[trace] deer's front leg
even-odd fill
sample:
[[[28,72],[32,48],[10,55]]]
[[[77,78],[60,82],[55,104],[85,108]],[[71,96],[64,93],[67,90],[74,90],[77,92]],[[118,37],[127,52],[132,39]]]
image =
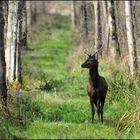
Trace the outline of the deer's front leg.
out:
[[[90,103],[91,107],[92,119],[92,123],[94,123],[94,98],[92,97],[90,97]]]

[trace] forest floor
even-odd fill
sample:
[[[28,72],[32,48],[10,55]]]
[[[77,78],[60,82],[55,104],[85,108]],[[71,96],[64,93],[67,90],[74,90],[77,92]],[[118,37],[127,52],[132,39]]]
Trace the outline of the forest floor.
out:
[[[103,61],[101,61],[100,68],[100,73],[106,78],[109,83],[109,90],[104,109],[104,124],[99,123],[97,117],[97,113],[95,116],[95,121],[94,126],[91,122],[91,114],[89,100],[86,91],[86,85],[88,78],[88,74],[87,70],[82,70],[80,65],[85,58],[83,58],[77,62],[76,68],[74,68],[73,73],[71,70],[73,66],[70,66],[71,61],[76,61],[70,56],[70,52],[73,53],[73,47],[77,46],[78,42],[73,38],[74,34],[71,30],[69,23],[66,18],[60,17],[59,21],[53,21],[57,17],[52,18],[53,24],[43,23],[42,25],[38,25],[38,29],[37,32],[34,28],[31,38],[31,42],[29,46],[30,50],[23,52],[23,65],[24,67],[23,72],[24,90],[25,94],[19,94],[24,97],[19,108],[17,107],[20,113],[17,113],[22,117],[23,121],[21,123],[11,124],[9,131],[11,131],[15,137],[23,137],[31,139],[35,138],[37,139],[41,138],[50,139],[58,138],[56,139],[72,139],[88,139],[92,138],[96,139],[115,138],[140,138],[138,129],[131,129],[127,124],[120,123],[124,116],[129,112],[136,106],[131,106],[131,100],[123,94],[121,100],[118,99],[120,94],[118,96],[114,95],[118,92],[123,92],[123,89],[117,90],[114,89],[120,86],[114,79],[113,81],[111,74],[117,75],[116,74],[120,70],[112,70],[112,66],[110,66]],[[120,83],[124,81],[121,79]],[[114,87],[113,91],[110,90]],[[126,129],[122,129],[122,128],[127,127]]]

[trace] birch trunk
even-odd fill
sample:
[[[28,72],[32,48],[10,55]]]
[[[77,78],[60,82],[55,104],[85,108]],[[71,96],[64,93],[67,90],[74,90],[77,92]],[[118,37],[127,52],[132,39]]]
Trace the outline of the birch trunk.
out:
[[[6,77],[8,82],[13,81],[14,77],[11,73],[12,69],[11,66],[12,64],[14,68],[14,65],[13,65],[15,61],[14,61],[13,57],[14,59],[14,53],[13,53],[15,49],[14,50],[15,46],[15,32],[17,31],[15,31],[13,19],[14,19],[15,9],[16,1],[9,1],[8,10],[9,8],[8,15],[8,19],[7,30],[7,34],[6,47],[5,51],[6,65],[7,66],[6,69],[7,67],[6,72]],[[11,56],[12,53],[12,58]]]
[[[6,78],[6,66],[4,52],[4,22],[3,7],[3,2],[5,1],[0,1],[0,98],[3,100],[1,100],[3,105],[5,105],[6,107],[7,103],[7,93]]]
[[[109,39],[110,37],[109,42],[109,47],[111,51],[112,57],[113,55],[113,59],[114,61],[118,60],[119,56],[120,58],[120,51],[118,39],[117,32],[116,20],[115,11],[114,4],[114,0],[110,0],[109,2],[108,0],[108,15],[109,29],[109,35],[110,35]]]
[[[135,44],[134,31],[132,13],[132,2],[130,1],[125,1],[125,7],[126,21],[127,37],[128,42],[129,56],[129,62],[130,70],[132,77],[135,77],[137,74],[138,69],[137,58],[136,43]]]
[[[71,13],[72,25],[73,30],[76,26],[76,1],[72,0],[71,3]]]
[[[98,1],[94,1],[94,5],[95,19],[95,49],[96,51],[100,48],[102,47],[102,43],[101,30],[101,26],[100,11],[100,2]]]
[[[13,16],[13,20],[11,21],[12,23],[12,40],[10,48],[10,61],[11,59],[10,66],[10,72],[9,79],[9,83],[13,83],[15,79],[15,72],[16,68],[15,70],[16,62],[16,53],[17,39],[17,35],[16,37],[17,33],[17,15],[18,1],[9,1],[12,2],[13,2],[13,6],[14,7],[10,7],[13,8],[13,14],[12,12]],[[9,4],[9,7],[12,6],[11,4],[10,6],[10,3]]]
[[[7,78],[8,84],[12,85],[15,81],[17,79],[17,75],[19,64],[18,58],[20,57],[19,55],[20,51],[19,48],[19,44],[21,40],[21,37],[19,37],[21,33],[20,34],[21,30],[20,32],[21,24],[20,25],[21,21],[21,18],[19,17],[19,13],[20,15],[22,10],[21,6],[19,11],[19,6],[22,1],[9,1],[9,12],[7,28],[7,34],[6,51],[5,50],[6,57],[7,73]]]

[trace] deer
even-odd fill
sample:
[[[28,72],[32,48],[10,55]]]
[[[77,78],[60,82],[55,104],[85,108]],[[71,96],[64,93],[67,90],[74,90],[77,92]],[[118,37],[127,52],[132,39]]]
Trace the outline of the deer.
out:
[[[103,123],[103,109],[105,101],[106,95],[108,90],[108,86],[106,81],[105,78],[99,75],[98,66],[98,52],[99,50],[92,55],[90,55],[86,53],[86,54],[88,57],[86,61],[81,65],[82,68],[86,68],[89,69],[89,78],[87,86],[87,91],[90,101],[92,117],[92,122],[94,125],[94,113],[95,115],[94,108],[94,104],[97,108],[98,120],[102,122],[100,123]]]

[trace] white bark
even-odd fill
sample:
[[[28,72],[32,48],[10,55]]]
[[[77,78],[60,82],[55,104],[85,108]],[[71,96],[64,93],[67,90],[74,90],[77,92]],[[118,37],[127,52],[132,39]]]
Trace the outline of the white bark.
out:
[[[19,7],[19,6],[22,1],[9,1],[9,12],[7,28],[7,34],[6,51],[5,50],[6,57],[7,73],[7,80],[10,85],[15,81],[18,81],[19,78],[17,77],[19,72],[19,60],[18,60],[20,56],[19,57],[20,50],[21,44],[20,46],[21,38],[21,27],[22,29],[21,22],[22,22],[21,20],[22,18],[20,17],[22,12],[22,7]]]
[[[107,1],[102,1],[102,6],[103,10],[104,20],[103,19],[105,26],[104,24],[105,29],[104,42],[105,47],[107,50],[109,43],[109,26],[108,19],[108,15],[107,8],[108,10],[107,5]]]
[[[10,65],[10,69],[9,82],[12,83],[14,82],[15,76],[15,67],[16,63],[15,65],[16,59],[15,61],[16,58],[15,53],[16,55],[15,49],[16,51],[17,40],[17,36],[16,38],[17,32],[17,13],[18,5],[18,1],[13,1],[14,3],[13,7],[10,8],[12,8],[14,9],[13,12],[12,28],[12,40],[10,48],[10,54],[11,52],[10,57],[10,61],[11,59]],[[9,2],[9,7],[10,7],[10,3]]]
[[[95,19],[95,48],[96,52],[100,47],[102,47],[101,31],[101,27],[100,14],[100,5],[99,1],[94,1],[94,5]]]
[[[11,81],[13,81],[14,77],[13,73],[14,69],[14,58],[13,60],[15,53],[15,41],[16,31],[16,27],[13,27],[17,25],[16,24],[14,21],[14,18],[16,18],[15,12],[16,6],[16,1],[9,1],[9,7],[8,5],[9,9],[8,16],[7,33],[6,47],[5,54],[6,60],[6,64],[7,68],[6,73],[7,80],[10,82]]]
[[[129,61],[130,71],[132,76],[136,76],[137,72],[138,65],[137,62],[137,54],[135,40],[134,35],[133,20],[132,16],[131,1],[125,1],[125,7],[126,21],[127,37],[128,42],[129,56]]]
[[[113,55],[113,60],[115,61],[119,58],[120,54],[120,51],[118,39],[117,32],[116,19],[114,6],[114,2],[115,1],[111,0],[109,1],[108,2],[108,17],[109,31],[110,38],[109,39],[109,47],[111,51],[112,57]]]

